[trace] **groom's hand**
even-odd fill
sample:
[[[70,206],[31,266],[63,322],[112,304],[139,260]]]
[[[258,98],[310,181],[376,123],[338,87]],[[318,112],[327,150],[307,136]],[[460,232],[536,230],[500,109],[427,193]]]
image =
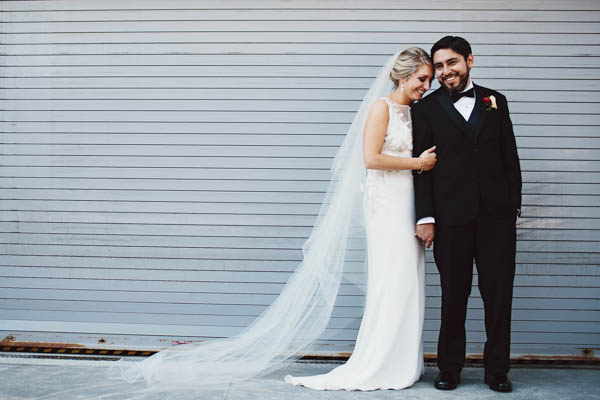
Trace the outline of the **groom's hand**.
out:
[[[433,242],[435,234],[435,228],[433,223],[426,223],[424,224],[417,224],[416,229],[415,236],[420,239],[427,249],[429,248]]]

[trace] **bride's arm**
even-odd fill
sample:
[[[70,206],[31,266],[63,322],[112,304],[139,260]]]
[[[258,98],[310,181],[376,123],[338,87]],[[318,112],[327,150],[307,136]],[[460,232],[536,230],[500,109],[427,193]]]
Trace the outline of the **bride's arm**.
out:
[[[382,149],[389,119],[389,112],[387,104],[384,100],[378,99],[371,108],[365,126],[363,136],[363,156],[366,169],[395,170],[421,170],[423,165],[423,170],[431,170],[435,164],[435,154],[430,156],[414,158],[397,157],[381,154]]]

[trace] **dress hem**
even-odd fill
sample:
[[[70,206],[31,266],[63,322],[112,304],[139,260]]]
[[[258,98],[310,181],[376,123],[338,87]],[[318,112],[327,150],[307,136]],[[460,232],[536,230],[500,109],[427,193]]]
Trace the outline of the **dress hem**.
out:
[[[421,379],[420,377],[411,383],[407,385],[395,386],[389,386],[367,387],[348,387],[326,386],[314,387],[316,386],[308,386],[300,382],[294,382],[295,378],[289,374],[284,377],[284,381],[295,386],[300,386],[315,390],[326,391],[337,391],[341,390],[346,391],[364,391],[387,390],[403,390],[409,388]]]

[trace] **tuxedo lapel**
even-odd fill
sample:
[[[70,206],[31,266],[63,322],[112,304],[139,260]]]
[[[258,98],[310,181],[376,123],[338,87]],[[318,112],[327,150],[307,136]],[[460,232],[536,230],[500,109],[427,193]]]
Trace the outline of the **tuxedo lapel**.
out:
[[[472,140],[473,138],[471,135],[471,129],[466,121],[454,106],[447,92],[443,89],[438,89],[441,91],[437,97],[437,101],[439,102],[453,122],[459,127],[460,131]]]
[[[482,102],[482,98],[487,96],[487,93],[484,93],[484,89],[480,86],[474,85],[475,91],[475,103],[474,108],[469,119],[468,123],[472,129],[474,141],[477,141],[479,134],[487,116],[486,105]]]

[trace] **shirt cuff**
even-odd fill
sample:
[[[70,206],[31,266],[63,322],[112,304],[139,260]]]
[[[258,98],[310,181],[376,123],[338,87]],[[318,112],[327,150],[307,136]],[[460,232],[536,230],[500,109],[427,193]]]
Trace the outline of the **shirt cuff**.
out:
[[[417,225],[425,224],[430,223],[435,223],[435,218],[433,217],[425,217],[423,218],[422,218],[417,221]]]

